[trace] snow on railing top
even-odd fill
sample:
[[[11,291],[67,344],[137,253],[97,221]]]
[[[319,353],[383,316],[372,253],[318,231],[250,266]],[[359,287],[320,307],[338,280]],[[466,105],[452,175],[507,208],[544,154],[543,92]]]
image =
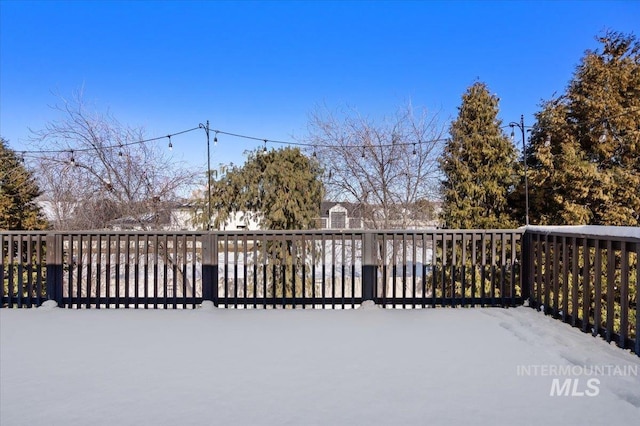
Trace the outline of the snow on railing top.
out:
[[[581,225],[571,226],[533,226],[529,225],[520,229],[530,230],[528,231],[547,233],[556,233],[573,234],[597,236],[632,238],[636,238],[640,239],[640,227],[612,226]]]

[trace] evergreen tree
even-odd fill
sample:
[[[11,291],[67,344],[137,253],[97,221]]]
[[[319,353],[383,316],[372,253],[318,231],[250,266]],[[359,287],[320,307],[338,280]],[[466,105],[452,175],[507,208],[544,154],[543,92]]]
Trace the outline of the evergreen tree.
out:
[[[530,205],[535,224],[583,224],[640,226],[640,44],[634,36],[609,31],[598,39],[602,46],[602,51],[587,51],[568,86],[566,93],[545,103],[537,118],[532,135],[528,161],[531,166],[532,195]]]
[[[40,193],[32,172],[28,170],[17,156],[14,151],[8,148],[7,141],[0,137],[0,230],[34,230],[46,228],[46,222],[43,218],[39,206],[34,202]]]
[[[316,160],[307,157],[297,148],[286,148],[266,152],[261,149],[250,152],[244,165],[240,167],[232,165],[221,168],[222,177],[212,182],[212,208],[215,213],[214,227],[219,228],[234,214],[241,213],[246,221],[252,220],[257,221],[262,229],[271,230],[299,230],[312,228],[319,213],[324,191],[321,179],[321,170]],[[265,287],[265,297],[296,295],[296,283],[300,292],[302,279],[300,272],[307,261],[307,267],[311,267],[307,254],[318,248],[309,240],[304,245],[292,238],[283,238],[264,242],[258,239],[252,242],[258,250],[258,257],[247,260],[265,273],[258,276],[258,280],[263,282],[257,288]],[[314,284],[308,275],[304,285],[309,295]],[[204,211],[202,204],[198,210]]]
[[[478,82],[469,87],[463,96],[457,119],[450,126],[450,138],[446,144],[440,163],[444,178],[442,182],[443,208],[442,217],[447,228],[467,229],[472,228],[488,229],[493,228],[509,228],[515,226],[508,207],[508,195],[514,188],[517,178],[517,165],[515,148],[501,129],[501,121],[497,118],[499,99],[489,93],[487,86],[483,83]]]
[[[257,220],[263,229],[281,230],[286,229],[307,229],[313,226],[314,219],[318,217],[323,194],[323,187],[321,181],[321,171],[317,163],[302,154],[298,148],[285,148],[266,152],[259,149],[249,154],[246,162],[242,167],[232,166],[223,171],[222,178],[212,183],[212,206],[216,214],[215,223],[216,227],[225,222],[232,213],[244,213],[247,220],[251,218]]]

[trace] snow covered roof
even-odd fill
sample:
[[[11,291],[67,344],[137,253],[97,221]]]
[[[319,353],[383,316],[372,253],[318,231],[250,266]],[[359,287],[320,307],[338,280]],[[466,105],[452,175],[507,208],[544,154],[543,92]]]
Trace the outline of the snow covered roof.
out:
[[[580,225],[575,226],[529,226],[523,227],[534,232],[549,233],[577,234],[582,235],[605,236],[615,237],[638,238],[640,239],[640,227],[608,226]]]

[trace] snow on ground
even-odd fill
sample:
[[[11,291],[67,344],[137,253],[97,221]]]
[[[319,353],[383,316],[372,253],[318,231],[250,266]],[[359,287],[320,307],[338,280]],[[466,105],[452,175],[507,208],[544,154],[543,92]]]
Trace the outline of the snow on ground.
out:
[[[636,424],[640,414],[640,358],[529,308],[503,309],[499,308],[398,310],[370,309],[341,311],[226,310],[211,307],[195,310],[66,310],[62,309],[0,310],[0,425],[278,425],[453,425]],[[577,382],[575,396],[549,396],[556,378]],[[616,366],[623,374],[589,375],[588,366]],[[550,368],[575,367],[570,375],[549,374]]]

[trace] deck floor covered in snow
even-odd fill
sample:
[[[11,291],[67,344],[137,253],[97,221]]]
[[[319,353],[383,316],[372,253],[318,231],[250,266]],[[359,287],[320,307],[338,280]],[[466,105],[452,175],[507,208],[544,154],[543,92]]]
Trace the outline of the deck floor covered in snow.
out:
[[[461,309],[385,310],[376,308],[338,311],[326,310],[227,310],[211,308],[191,310],[122,310],[0,309],[0,425],[280,425],[453,425],[636,424],[640,416],[640,358],[527,307],[511,309],[487,308]]]

